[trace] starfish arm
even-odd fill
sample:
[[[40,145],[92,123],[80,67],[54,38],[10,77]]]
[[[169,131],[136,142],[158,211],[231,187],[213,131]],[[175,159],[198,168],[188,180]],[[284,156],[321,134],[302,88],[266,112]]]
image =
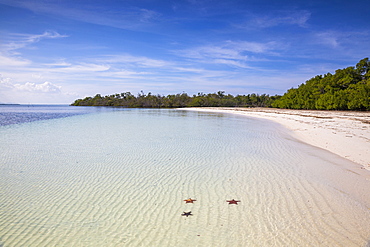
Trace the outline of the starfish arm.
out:
[[[185,217],[192,216],[191,211],[187,212],[183,212],[182,216],[187,216]]]
[[[236,204],[241,201],[237,200],[231,199],[233,200],[228,200],[226,201],[230,204]]]
[[[193,199],[190,198],[188,199],[183,200],[187,203],[192,203],[197,200]]]

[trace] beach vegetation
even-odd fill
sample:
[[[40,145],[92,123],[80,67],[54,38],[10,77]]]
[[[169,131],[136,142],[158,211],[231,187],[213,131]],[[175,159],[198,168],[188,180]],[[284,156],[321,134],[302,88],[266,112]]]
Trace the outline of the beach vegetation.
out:
[[[78,99],[73,102],[72,105],[77,106],[109,106],[133,108],[171,108],[194,107],[217,107],[221,106],[226,107],[269,107],[276,96],[270,96],[266,94],[259,95],[254,93],[245,95],[240,95],[234,96],[230,94],[226,94],[223,90],[216,93],[209,93],[207,94],[201,93],[191,96],[184,92],[182,93],[164,96],[159,94],[155,95],[151,93],[146,94],[142,91],[136,96],[135,96],[129,92],[104,96],[98,94],[93,97],[87,97],[83,99]]]
[[[150,92],[146,94],[142,91],[136,96],[129,92],[104,96],[97,94],[93,97],[87,97],[83,99],[77,99],[71,105],[78,106],[106,106],[136,108],[171,108],[194,107],[270,107],[290,109],[329,110],[370,110],[370,62],[368,58],[364,58],[358,62],[356,66],[352,66],[345,68],[336,70],[334,74],[330,73],[315,76],[296,88],[291,88],[282,96],[278,95],[272,96],[265,94],[260,95],[255,93],[239,95],[234,96],[221,91],[206,94],[201,92],[191,96],[184,92],[165,96],[159,94],[155,95]]]
[[[318,75],[310,79],[296,88],[290,88],[282,97],[276,98],[270,105],[277,108],[298,109],[334,110],[370,110],[370,62],[368,58],[364,58],[358,62],[356,66],[352,66],[342,69],[336,70],[334,74],[328,73],[324,75]]]

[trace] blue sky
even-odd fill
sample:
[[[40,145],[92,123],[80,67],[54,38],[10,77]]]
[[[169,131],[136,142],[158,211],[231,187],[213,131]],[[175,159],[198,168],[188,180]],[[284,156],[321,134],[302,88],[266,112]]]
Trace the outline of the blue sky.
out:
[[[136,94],[140,92],[165,95],[185,92],[191,95],[201,92],[210,93],[221,91],[235,95],[252,93],[281,95],[290,88],[296,87],[317,74],[334,73],[336,69],[353,66],[360,60],[370,55],[370,0],[341,1],[337,0],[318,1],[234,0],[219,1],[207,0],[165,0],[161,1],[145,0],[89,0],[0,0],[0,103],[72,103],[75,99],[100,94],[104,95],[125,92]]]

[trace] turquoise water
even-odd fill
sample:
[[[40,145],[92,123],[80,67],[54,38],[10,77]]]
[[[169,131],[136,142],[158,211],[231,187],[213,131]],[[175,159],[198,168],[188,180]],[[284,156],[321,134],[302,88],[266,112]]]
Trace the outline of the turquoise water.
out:
[[[66,115],[0,126],[0,187],[0,246],[241,246],[364,246],[370,235],[369,224],[370,214],[367,205],[325,177],[325,173],[337,173],[346,180],[355,180],[360,184],[370,185],[356,175],[339,168],[349,162],[325,151],[301,143],[293,139],[288,132],[275,123],[262,120],[233,115],[162,109],[143,109],[81,108],[64,106]],[[229,205],[226,200],[240,200],[239,205]],[[197,199],[193,204],[186,204],[183,200],[190,198]],[[192,211],[193,216],[185,217],[180,214]],[[54,114],[56,110],[45,113],[45,108],[43,114]]]

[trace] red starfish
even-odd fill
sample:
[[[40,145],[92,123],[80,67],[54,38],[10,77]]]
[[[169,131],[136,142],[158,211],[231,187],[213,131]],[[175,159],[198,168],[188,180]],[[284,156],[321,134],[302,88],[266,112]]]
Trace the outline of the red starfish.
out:
[[[230,200],[226,201],[230,204],[237,204],[239,201],[240,203],[240,201],[232,199],[233,200]]]
[[[189,198],[190,199],[183,200],[187,203],[192,203],[197,200],[193,199]]]

